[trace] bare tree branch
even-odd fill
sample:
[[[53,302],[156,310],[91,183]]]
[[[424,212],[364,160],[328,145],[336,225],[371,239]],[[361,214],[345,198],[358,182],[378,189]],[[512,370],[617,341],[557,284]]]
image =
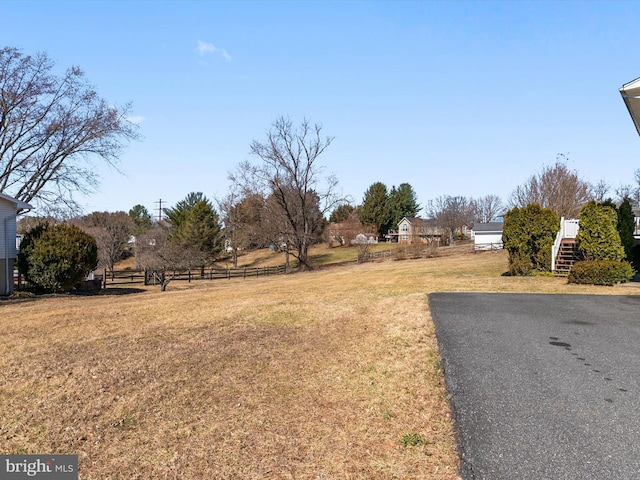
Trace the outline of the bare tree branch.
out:
[[[332,144],[333,137],[322,137],[321,133],[322,127],[317,124],[311,125],[306,119],[296,128],[289,118],[279,117],[274,123],[264,142],[253,141],[250,148],[252,155],[260,161],[256,164],[245,162],[229,177],[246,196],[257,193],[267,200],[265,205],[270,217],[267,223],[286,246],[292,246],[303,270],[309,267],[307,258],[309,245],[319,240],[324,224],[324,215],[334,208],[343,199],[336,194],[337,180],[334,176],[322,177],[323,168],[317,164],[318,157]]]
[[[524,207],[531,204],[537,204],[544,208],[549,208],[559,217],[576,218],[582,206],[591,200],[593,196],[589,183],[581,180],[576,171],[570,170],[566,163],[568,158],[561,154],[557,157],[555,165],[545,166],[539,174],[531,176],[526,183],[517,187],[512,194],[510,200],[510,207]]]
[[[0,52],[0,190],[26,202],[36,201],[44,206],[61,203],[74,207],[73,192],[89,192],[95,188],[98,180],[90,159],[99,158],[114,167],[123,146],[123,141],[138,139],[137,126],[127,120],[130,104],[120,108],[107,104],[84,78],[83,72],[77,67],[69,68],[61,78],[52,74],[54,64],[46,54],[24,55],[16,48],[2,48]]]

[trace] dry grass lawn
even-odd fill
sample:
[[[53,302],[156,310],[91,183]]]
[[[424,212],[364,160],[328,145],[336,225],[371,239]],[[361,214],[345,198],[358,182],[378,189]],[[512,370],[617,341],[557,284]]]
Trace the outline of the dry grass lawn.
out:
[[[549,292],[639,294],[639,288],[568,286],[563,279],[544,277],[509,278],[501,276],[506,266],[506,254],[482,253],[427,259],[354,265],[286,276],[173,284],[162,294],[157,287],[129,295],[84,297],[58,296],[17,303],[0,302],[0,453],[78,453],[82,479],[456,479],[458,466],[454,437],[426,295],[434,291]]]

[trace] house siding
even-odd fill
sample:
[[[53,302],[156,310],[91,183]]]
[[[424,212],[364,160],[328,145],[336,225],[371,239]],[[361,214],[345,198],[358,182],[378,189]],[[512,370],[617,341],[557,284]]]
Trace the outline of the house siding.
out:
[[[427,220],[417,217],[404,217],[398,224],[398,230],[397,235],[398,239],[398,243],[410,244],[415,243],[421,243],[430,244],[433,242],[440,242],[441,236],[441,231]]]
[[[487,250],[489,249],[494,250],[503,248],[502,235],[503,222],[491,222],[490,223],[480,224],[475,224],[472,230],[472,236],[474,240],[474,250]]]
[[[17,204],[0,197],[0,295],[10,293],[13,289],[14,285],[13,278],[13,271],[17,254],[16,245],[16,220]]]
[[[410,243],[411,235],[411,224],[407,219],[403,219],[398,225],[398,231],[399,235],[398,239],[398,243]]]
[[[3,199],[0,199],[0,259],[11,258],[16,258],[16,248],[15,244],[16,240],[16,205]]]
[[[482,232],[475,232],[475,246],[486,245],[502,245],[502,233]]]

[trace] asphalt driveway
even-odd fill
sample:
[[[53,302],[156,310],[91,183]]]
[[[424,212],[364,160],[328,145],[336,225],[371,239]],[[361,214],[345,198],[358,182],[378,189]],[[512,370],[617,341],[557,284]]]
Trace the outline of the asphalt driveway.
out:
[[[443,364],[447,388],[457,427],[462,479],[640,479],[640,296],[603,296],[455,293],[437,293],[428,296]]]

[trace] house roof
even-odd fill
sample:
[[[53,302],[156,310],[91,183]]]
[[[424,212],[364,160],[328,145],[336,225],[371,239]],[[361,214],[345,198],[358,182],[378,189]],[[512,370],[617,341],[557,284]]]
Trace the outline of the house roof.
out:
[[[22,201],[0,192],[0,199],[2,199],[10,202],[16,205],[18,209],[33,209],[33,207],[29,204]]]
[[[474,224],[472,230],[475,232],[503,232],[503,222],[490,222],[488,223],[478,223]]]
[[[622,86],[619,90],[636,128],[637,131],[640,135],[640,78],[639,78]]]
[[[407,220],[409,224],[422,225],[426,225],[430,222],[428,220],[420,217],[403,217],[403,219],[401,219],[399,223],[402,223],[402,221]]]

